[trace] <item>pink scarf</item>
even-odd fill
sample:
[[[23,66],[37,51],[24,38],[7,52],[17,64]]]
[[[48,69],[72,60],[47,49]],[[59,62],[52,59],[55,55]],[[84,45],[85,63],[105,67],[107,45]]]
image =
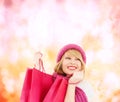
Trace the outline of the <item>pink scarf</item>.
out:
[[[75,102],[88,102],[87,96],[86,96],[85,92],[81,89],[77,87],[76,86],[75,95]]]

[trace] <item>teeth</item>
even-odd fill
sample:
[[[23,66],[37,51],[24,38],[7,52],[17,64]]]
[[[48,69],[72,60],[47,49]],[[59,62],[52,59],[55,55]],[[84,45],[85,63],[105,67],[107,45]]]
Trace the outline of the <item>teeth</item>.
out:
[[[75,70],[77,68],[73,66],[71,67],[72,66],[68,67],[68,69],[73,70]]]

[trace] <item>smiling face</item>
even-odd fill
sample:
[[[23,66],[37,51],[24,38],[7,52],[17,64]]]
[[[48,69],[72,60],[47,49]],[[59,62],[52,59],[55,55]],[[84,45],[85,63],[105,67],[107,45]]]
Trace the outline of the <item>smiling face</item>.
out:
[[[74,50],[71,50],[67,51],[64,55],[62,59],[62,69],[65,74],[70,75],[74,73],[75,72],[82,70],[81,56],[81,55],[78,51]]]

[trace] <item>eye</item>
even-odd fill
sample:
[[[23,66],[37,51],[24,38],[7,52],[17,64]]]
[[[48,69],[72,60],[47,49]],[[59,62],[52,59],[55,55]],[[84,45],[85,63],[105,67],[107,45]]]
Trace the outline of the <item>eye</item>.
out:
[[[65,57],[65,59],[72,59],[69,57]]]
[[[81,62],[82,61],[78,58],[76,58],[76,60]]]

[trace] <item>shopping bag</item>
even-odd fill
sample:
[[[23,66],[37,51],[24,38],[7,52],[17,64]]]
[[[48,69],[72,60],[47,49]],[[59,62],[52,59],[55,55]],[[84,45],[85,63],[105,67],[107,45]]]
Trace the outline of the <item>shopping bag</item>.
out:
[[[66,94],[67,84],[68,86],[67,80],[63,77],[58,75],[55,80],[54,82],[50,88],[46,96],[45,97],[43,102],[64,102],[64,99]]]
[[[31,84],[32,74],[32,69],[27,69],[27,70],[24,81],[21,94],[20,98],[20,102],[28,102],[30,89],[31,88]]]
[[[43,102],[43,100],[47,93],[54,81],[54,80],[53,76],[40,71],[34,68],[30,69],[31,68],[28,68],[26,73],[23,85],[22,92],[21,90],[20,102]]]

